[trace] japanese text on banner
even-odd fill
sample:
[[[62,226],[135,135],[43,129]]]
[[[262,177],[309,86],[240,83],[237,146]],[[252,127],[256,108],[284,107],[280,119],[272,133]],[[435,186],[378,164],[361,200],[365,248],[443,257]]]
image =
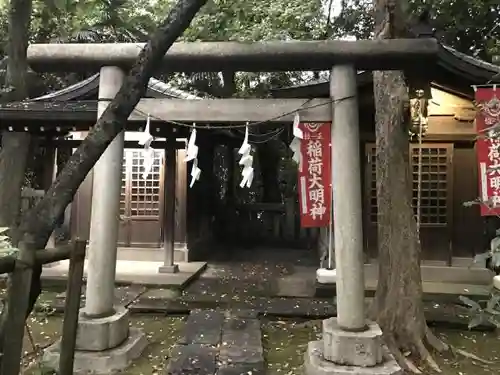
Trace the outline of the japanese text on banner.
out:
[[[329,225],[331,213],[331,161],[330,134],[331,127],[330,123],[301,123],[299,126],[303,132],[304,136],[300,146],[301,152],[301,160],[299,170],[299,197],[301,212],[301,227],[324,227]]]
[[[500,101],[497,96],[496,88],[493,86],[489,87],[479,87],[476,91],[476,102],[480,105],[476,115],[476,123],[477,131],[479,136],[476,144],[479,169],[479,181],[481,205],[481,215],[485,216],[500,215],[500,138],[487,129],[500,125]]]

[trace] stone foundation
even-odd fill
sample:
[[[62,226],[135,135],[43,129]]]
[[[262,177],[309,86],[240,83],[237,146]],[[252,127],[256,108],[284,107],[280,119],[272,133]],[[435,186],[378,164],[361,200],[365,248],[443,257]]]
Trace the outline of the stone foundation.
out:
[[[78,375],[98,375],[113,374],[123,370],[130,366],[131,362],[139,357],[148,344],[145,334],[140,330],[136,328],[130,328],[128,336],[125,341],[118,346],[104,351],[75,351],[74,368],[73,374]],[[60,353],[60,340],[45,350],[42,361],[48,368],[58,369]]]
[[[323,321],[323,340],[310,342],[305,357],[304,367],[305,375],[383,375],[399,375],[403,373],[396,361],[388,353],[384,352],[381,328],[374,322],[367,322],[365,330],[358,332],[346,331],[339,326],[335,317]]]
[[[108,317],[98,318],[90,318],[86,317],[84,310],[80,311],[78,326],[78,331],[76,339],[76,349],[87,351],[101,351],[116,347],[127,339],[129,332],[129,310],[121,306],[115,306],[115,314]]]
[[[306,375],[402,375],[403,371],[402,370],[393,358],[387,358],[380,364],[376,366],[370,367],[351,366],[339,365],[324,359],[323,354],[323,341],[314,341],[308,343],[308,348],[305,354],[304,369]]]
[[[138,358],[147,345],[146,335],[140,330],[136,328],[129,328],[129,310],[121,306],[115,306],[115,314],[101,318],[86,317],[84,310],[80,312],[76,343],[74,366],[74,374],[80,375],[99,374],[111,374],[126,369],[134,359]],[[60,353],[60,340],[45,350],[42,361],[47,366],[54,369],[58,369]]]

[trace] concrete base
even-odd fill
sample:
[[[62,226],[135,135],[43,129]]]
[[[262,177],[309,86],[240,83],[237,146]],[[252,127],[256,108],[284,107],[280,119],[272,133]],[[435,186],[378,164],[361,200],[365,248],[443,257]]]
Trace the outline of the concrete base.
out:
[[[323,356],[323,341],[314,341],[309,343],[304,358],[304,374],[307,375],[402,375],[403,371],[393,358],[387,358],[384,362],[379,365],[371,367],[341,366],[329,361],[325,360]]]
[[[76,342],[76,349],[88,351],[101,351],[116,347],[126,340],[129,334],[129,310],[122,306],[115,306],[115,314],[111,316],[102,318],[90,318],[85,315],[85,311],[83,308],[80,312]]]
[[[174,265],[168,266],[164,265],[159,267],[158,272],[161,273],[171,273],[169,274],[177,273],[179,272],[179,268],[177,264],[172,264]]]
[[[343,330],[338,326],[336,318],[330,318],[323,321],[323,357],[327,360],[338,364],[365,367],[372,367],[381,363],[383,359],[383,351],[382,332],[379,326],[374,322],[367,322],[367,330],[360,332],[349,332]]]
[[[496,290],[500,290],[500,275],[496,275],[498,276],[493,277],[493,286]]]
[[[316,275],[316,279],[318,283],[323,284],[335,284],[337,275],[336,273],[336,269],[331,269],[321,268],[317,270]]]
[[[98,352],[84,351],[75,351],[74,368],[73,374],[80,375],[88,375],[113,374],[123,370],[130,366],[131,362],[139,357],[146,347],[148,343],[145,335],[142,330],[135,328],[130,328],[128,337],[122,344],[117,347],[103,351]],[[42,361],[45,366],[57,370],[59,365],[60,349],[60,340],[44,351]]]

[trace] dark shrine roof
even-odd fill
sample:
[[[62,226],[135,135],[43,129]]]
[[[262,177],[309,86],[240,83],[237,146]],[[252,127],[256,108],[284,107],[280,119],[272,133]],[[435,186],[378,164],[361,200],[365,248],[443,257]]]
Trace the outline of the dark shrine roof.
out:
[[[469,56],[456,50],[451,47],[441,44],[435,69],[429,68],[430,79],[435,85],[445,87],[454,92],[469,97],[473,98],[473,85],[483,85],[493,83],[500,83],[500,66]],[[327,97],[329,94],[329,81],[323,79],[300,85],[272,90],[273,97]],[[358,87],[363,88],[372,85],[372,76],[371,72],[360,72],[358,75]]]

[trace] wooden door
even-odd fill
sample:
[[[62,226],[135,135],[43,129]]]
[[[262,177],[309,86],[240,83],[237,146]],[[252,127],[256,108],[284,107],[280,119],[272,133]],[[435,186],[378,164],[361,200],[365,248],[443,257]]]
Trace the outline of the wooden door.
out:
[[[122,174],[122,188],[121,197],[119,242],[121,246],[146,247],[158,247],[161,243],[162,191],[163,169],[163,162],[164,154],[163,150],[155,150],[153,167],[147,177],[143,178],[144,157],[143,150],[139,149],[126,149],[124,153],[124,164]]]
[[[453,203],[453,171],[452,166],[453,144],[422,143],[420,195],[420,236],[422,248],[422,259],[451,261]],[[365,168],[365,214],[366,246],[370,256],[376,256],[377,250],[377,218],[378,214],[376,192],[376,150],[374,144],[367,144],[365,149],[367,164]],[[419,144],[410,144],[410,163],[412,183],[412,202],[416,216],[417,212],[419,166],[418,168],[419,150]]]

